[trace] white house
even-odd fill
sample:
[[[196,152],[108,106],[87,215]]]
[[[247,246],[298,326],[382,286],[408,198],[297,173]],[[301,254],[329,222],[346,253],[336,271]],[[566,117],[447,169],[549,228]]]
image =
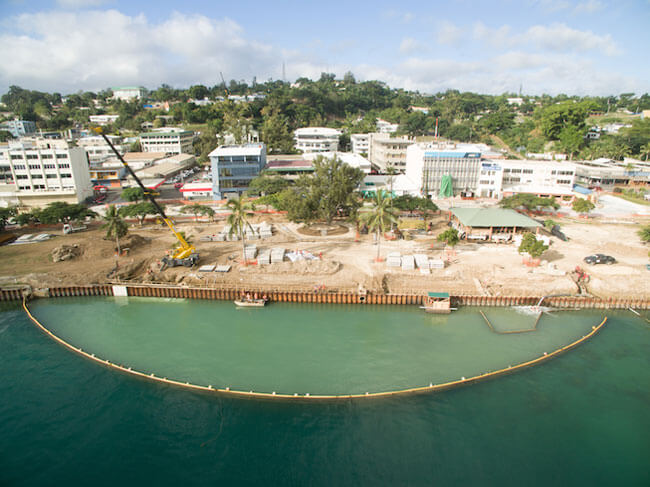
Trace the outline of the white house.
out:
[[[114,123],[119,117],[119,115],[109,115],[103,114],[105,115],[90,115],[89,118],[90,123],[101,126]]]
[[[322,127],[306,127],[295,130],[294,134],[295,148],[305,153],[314,152],[333,152],[338,150],[339,139],[342,134],[340,130]]]
[[[140,99],[145,98],[147,94],[147,90],[143,87],[139,86],[127,86],[123,87],[114,87],[110,89],[113,93],[112,98],[121,100],[128,101],[135,99]]]

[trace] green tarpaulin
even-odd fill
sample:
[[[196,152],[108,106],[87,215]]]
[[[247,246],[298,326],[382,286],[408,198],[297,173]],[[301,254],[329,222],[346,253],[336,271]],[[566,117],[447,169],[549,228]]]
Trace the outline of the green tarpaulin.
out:
[[[452,179],[451,175],[443,175],[441,179],[440,193],[440,197],[453,197],[453,190]]]

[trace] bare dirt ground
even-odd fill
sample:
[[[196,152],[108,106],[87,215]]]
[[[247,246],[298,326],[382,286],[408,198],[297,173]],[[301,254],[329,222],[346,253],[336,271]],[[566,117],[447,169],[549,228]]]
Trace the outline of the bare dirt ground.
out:
[[[252,241],[259,249],[281,247],[287,250],[306,250],[323,260],[278,263],[264,266],[241,266],[241,242],[202,242],[199,237],[218,233],[225,224],[194,222],[177,225],[193,241],[201,257],[201,264],[228,264],[232,267],[229,273],[204,273],[181,267],[158,271],[159,260],[175,245],[175,239],[167,228],[155,225],[130,227],[130,235],[120,245],[129,249],[126,255],[116,258],[114,241],[105,240],[103,231],[98,228],[63,236],[60,230],[50,231],[56,237],[44,242],[0,247],[0,284],[29,284],[37,288],[115,282],[140,282],[173,283],[190,286],[231,287],[271,290],[310,290],[314,287],[323,287],[328,290],[357,291],[360,286],[373,292],[418,293],[429,291],[446,291],[452,294],[493,295],[524,295],[575,294],[578,289],[569,274],[579,264],[590,276],[588,292],[599,297],[642,297],[650,299],[650,271],[646,270],[649,247],[642,244],[636,234],[639,224],[611,224],[573,220],[561,220],[563,232],[571,239],[566,243],[551,237],[551,248],[543,255],[540,267],[531,268],[523,265],[522,258],[513,244],[459,244],[453,252],[446,252],[435,240],[435,236],[446,228],[443,217],[437,219],[432,235],[418,235],[413,240],[381,241],[379,250],[383,258],[390,252],[405,254],[422,253],[445,260],[446,267],[423,276],[418,269],[410,271],[387,267],[384,262],[375,262],[377,248],[372,235],[362,235],[357,242],[354,228],[341,235],[304,235],[298,231],[299,226],[276,216],[255,216],[255,223],[264,220],[274,223],[274,236],[268,239]],[[69,260],[53,263],[51,251],[63,245],[78,246],[80,255]],[[592,253],[604,253],[616,257],[618,264],[589,266],[581,260]],[[26,230],[21,233],[44,233],[46,230]]]

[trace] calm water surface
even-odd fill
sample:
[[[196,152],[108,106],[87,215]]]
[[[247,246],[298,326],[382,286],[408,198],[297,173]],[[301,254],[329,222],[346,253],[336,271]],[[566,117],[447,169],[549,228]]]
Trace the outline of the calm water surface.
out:
[[[650,485],[648,462],[650,455],[650,325],[628,313],[610,313],[609,323],[597,336],[575,350],[538,367],[481,384],[437,394],[322,404],[304,404],[234,399],[184,391],[125,376],[81,359],[52,341],[31,324],[19,308],[5,307],[0,316],[0,485],[360,485]],[[599,313],[580,313],[587,321],[599,322]],[[491,311],[487,314],[496,322],[504,322]]]

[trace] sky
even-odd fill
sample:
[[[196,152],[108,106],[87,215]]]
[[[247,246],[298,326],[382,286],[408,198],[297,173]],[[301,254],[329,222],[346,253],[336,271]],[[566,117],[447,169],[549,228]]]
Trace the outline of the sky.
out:
[[[0,0],[0,93],[5,93],[11,85],[48,92],[97,91],[115,86],[140,85],[153,90],[164,83],[181,89],[195,84],[214,85],[225,79],[265,81],[271,79],[319,78],[322,72],[334,73],[340,78],[350,70],[358,81],[381,80],[393,88],[403,88],[431,94],[451,89],[489,94],[502,93],[592,95],[604,96],[630,92],[641,94],[650,91],[650,0],[543,0],[349,1],[235,0],[225,1],[50,0]]]

